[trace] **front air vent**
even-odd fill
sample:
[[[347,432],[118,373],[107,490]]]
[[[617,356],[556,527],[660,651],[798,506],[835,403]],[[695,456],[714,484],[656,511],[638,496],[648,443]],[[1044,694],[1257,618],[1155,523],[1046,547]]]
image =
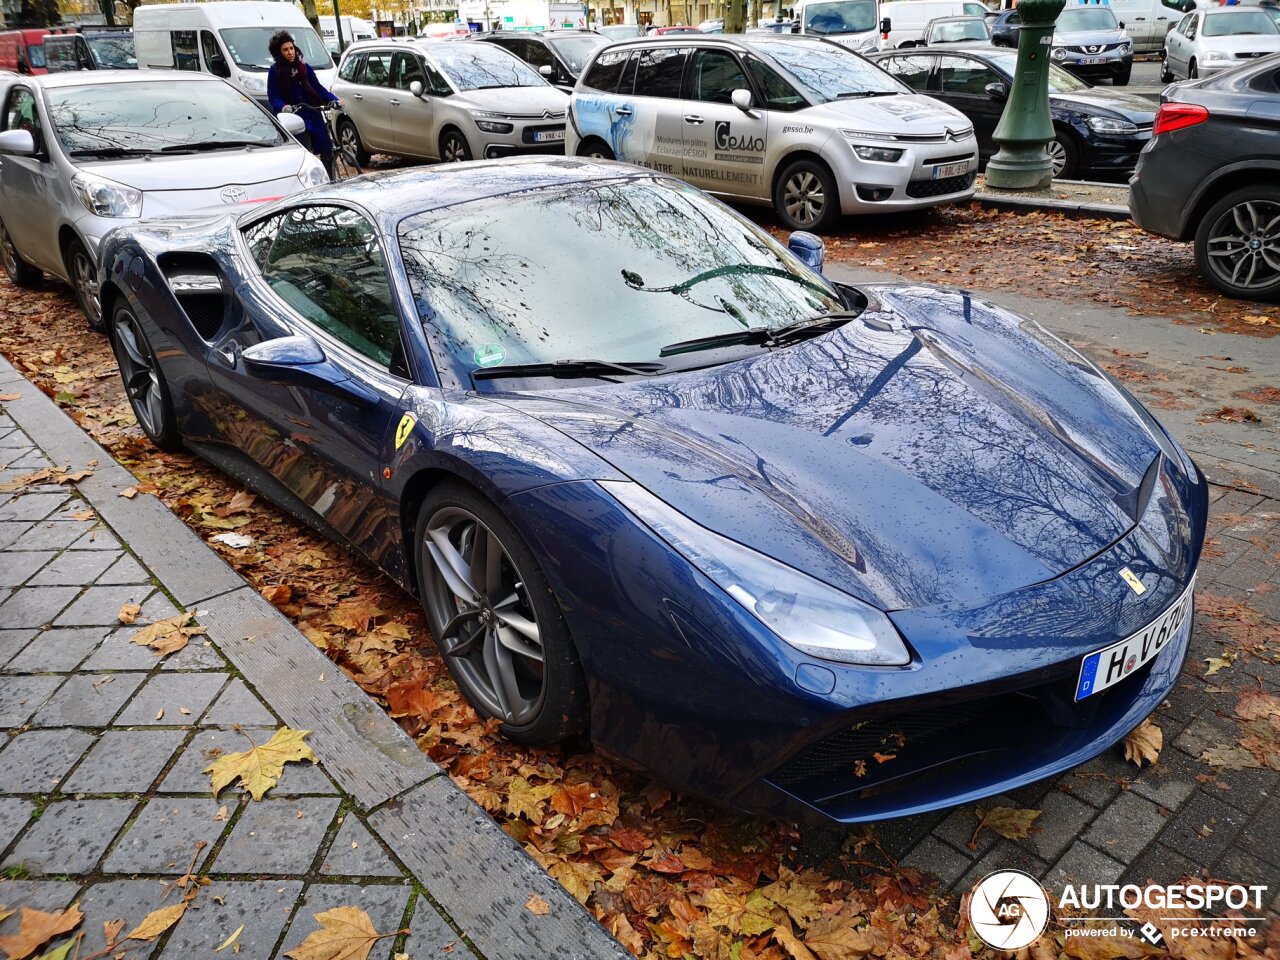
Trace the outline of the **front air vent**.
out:
[[[203,340],[212,341],[223,327],[227,312],[227,300],[222,276],[213,258],[203,254],[183,253],[162,255],[158,263],[169,286],[193,327]]]

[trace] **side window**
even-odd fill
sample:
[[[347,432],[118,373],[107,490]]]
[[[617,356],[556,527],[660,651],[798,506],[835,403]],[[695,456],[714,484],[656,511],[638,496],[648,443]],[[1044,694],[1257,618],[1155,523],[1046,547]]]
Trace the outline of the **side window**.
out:
[[[605,51],[598,56],[582,80],[583,86],[593,89],[611,93],[617,91],[620,78],[628,59],[628,51],[614,52]]]
[[[946,56],[939,58],[939,71],[942,91],[947,94],[960,95],[986,96],[985,89],[988,84],[999,81],[1000,77],[992,70],[980,62],[960,57]]]
[[[342,63],[339,73],[339,77],[344,80],[350,82],[359,82],[359,78],[364,59],[364,55],[360,54],[354,54],[346,58]]]
[[[287,212],[277,214],[255,223],[246,228],[242,232],[253,259],[260,270],[265,268],[269,252],[283,220]]]
[[[1189,17],[1186,23],[1185,36],[1189,39],[1195,39],[1198,33],[1199,17],[1198,13],[1192,13]]]
[[[748,71],[764,99],[764,104],[769,110],[786,111],[794,111],[808,106],[807,100],[773,69],[756,58],[748,56],[746,62]]]
[[[199,71],[200,67],[197,43],[197,32],[192,30],[172,31],[171,38],[175,69],[193,71]]]
[[[345,207],[323,206],[296,207],[285,215],[266,258],[263,275],[276,294],[315,325],[387,370],[400,350],[399,323],[376,230],[360,214]]]
[[[363,81],[365,85],[386,87],[390,85],[392,53],[380,51],[369,53],[366,58]]]
[[[73,54],[69,44],[62,42],[60,38],[49,38],[44,44],[46,56],[46,65],[50,72],[58,72],[76,69]]]
[[[425,89],[426,85],[421,63],[418,57],[412,54],[404,52],[400,52],[395,55],[393,67],[393,86],[399,89],[407,90],[412,82],[417,81],[423,83]]]
[[[1006,24],[1010,26],[1020,25],[1020,15],[1016,13],[1012,13],[1007,17]]]
[[[659,48],[641,50],[637,67],[634,91],[635,95],[678,99],[681,94],[681,84],[685,62],[688,58],[689,48]]]
[[[986,7],[979,3],[966,2],[963,5],[964,14],[974,16],[984,16],[988,11]]]
[[[203,29],[200,33],[200,42],[205,64],[211,72],[215,61],[221,61],[223,66],[226,66],[226,61],[214,35],[209,31]]]
[[[727,104],[732,104],[731,95],[735,89],[751,89],[745,73],[735,57],[726,51],[705,49],[696,51],[694,57],[690,98],[697,101]]]
[[[425,83],[426,91],[433,96],[446,97],[452,95],[452,90],[442,73],[431,62],[423,62],[422,66],[426,77]]]
[[[927,91],[929,87],[929,78],[933,62],[933,57],[915,55],[911,56],[892,57],[878,63],[885,71],[916,91]]]
[[[555,60],[551,52],[544,43],[536,40],[523,40],[513,52],[537,69],[545,65],[555,68]]]
[[[618,94],[633,95],[635,79],[641,55],[640,51],[633,51],[628,59],[619,82],[618,89]]]
[[[34,95],[25,87],[12,88],[5,108],[4,123],[4,130],[25,130],[31,133],[38,149],[43,147],[42,126]]]
[[[87,42],[83,37],[77,36],[75,39],[75,54],[77,61],[77,69],[93,69],[94,66]]]

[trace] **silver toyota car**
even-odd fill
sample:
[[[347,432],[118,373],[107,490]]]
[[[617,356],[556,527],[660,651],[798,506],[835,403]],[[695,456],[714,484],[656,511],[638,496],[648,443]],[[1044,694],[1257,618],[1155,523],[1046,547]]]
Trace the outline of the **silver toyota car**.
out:
[[[344,146],[352,147],[362,165],[373,151],[430,160],[458,161],[534,153],[563,153],[567,95],[548,83],[535,69],[505,49],[486,43],[433,40],[387,41],[362,41],[347,48],[332,91],[344,101],[344,115],[339,122],[339,136]]]
[[[91,326],[102,329],[98,292],[98,246],[103,235],[126,222],[278,197],[329,181],[322,164],[286,131],[304,129],[299,117],[278,122],[248,96],[217,77],[174,71],[161,75],[130,70],[56,73],[40,77],[0,77],[0,252],[8,277],[19,287],[34,284],[44,271],[71,284]]]
[[[955,109],[914,91],[838,43],[806,36],[687,36],[616,43],[597,52],[572,94],[566,153],[623,160],[675,175],[709,192],[739,201],[771,205],[790,229],[820,230],[830,227],[841,214],[901,211],[966,199],[973,194],[978,161],[972,123]]]

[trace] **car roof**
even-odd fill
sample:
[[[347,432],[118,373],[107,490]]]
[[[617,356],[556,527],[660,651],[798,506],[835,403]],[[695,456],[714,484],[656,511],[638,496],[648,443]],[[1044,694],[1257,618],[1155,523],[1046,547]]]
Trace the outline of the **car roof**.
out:
[[[745,49],[754,49],[758,43],[765,42],[771,45],[777,42],[802,43],[806,42],[833,44],[833,42],[823,37],[811,35],[772,34],[767,35],[727,34],[702,34],[651,36],[617,41],[609,46],[610,50],[656,46],[677,46],[692,43],[711,45],[720,45]]]
[[[23,77],[23,81],[45,88],[55,88],[87,85],[120,84],[147,82],[179,83],[208,82],[223,82],[218,78],[202,72],[169,70],[161,71],[123,69],[115,70],[70,71]]]

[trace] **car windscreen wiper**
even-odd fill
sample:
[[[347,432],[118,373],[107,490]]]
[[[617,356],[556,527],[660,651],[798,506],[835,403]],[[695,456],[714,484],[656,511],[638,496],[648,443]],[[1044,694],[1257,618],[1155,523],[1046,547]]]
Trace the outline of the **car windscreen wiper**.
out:
[[[69,152],[70,158],[93,157],[105,158],[147,156],[153,155],[156,151],[150,149],[114,147],[101,147],[99,148],[88,148]]]
[[[867,91],[848,91],[837,94],[835,99],[847,99],[899,95],[900,91],[891,91],[869,90]]]
[[[775,328],[759,326],[669,344],[660,349],[659,356],[663,357],[686,353],[739,345],[756,345],[777,346],[825,332],[860,316],[860,312],[848,311],[839,311],[824,314]]]
[[[620,363],[595,359],[578,360],[569,359],[565,360],[509,364],[478,368],[470,372],[473,380],[513,377],[517,378],[548,377],[578,377],[618,373],[637,376],[653,376],[664,371],[665,365],[652,362]]]
[[[167,153],[186,152],[196,152],[249,147],[269,147],[277,145],[261,141],[239,140],[213,140],[184,144],[175,144],[161,148],[161,152]]]

